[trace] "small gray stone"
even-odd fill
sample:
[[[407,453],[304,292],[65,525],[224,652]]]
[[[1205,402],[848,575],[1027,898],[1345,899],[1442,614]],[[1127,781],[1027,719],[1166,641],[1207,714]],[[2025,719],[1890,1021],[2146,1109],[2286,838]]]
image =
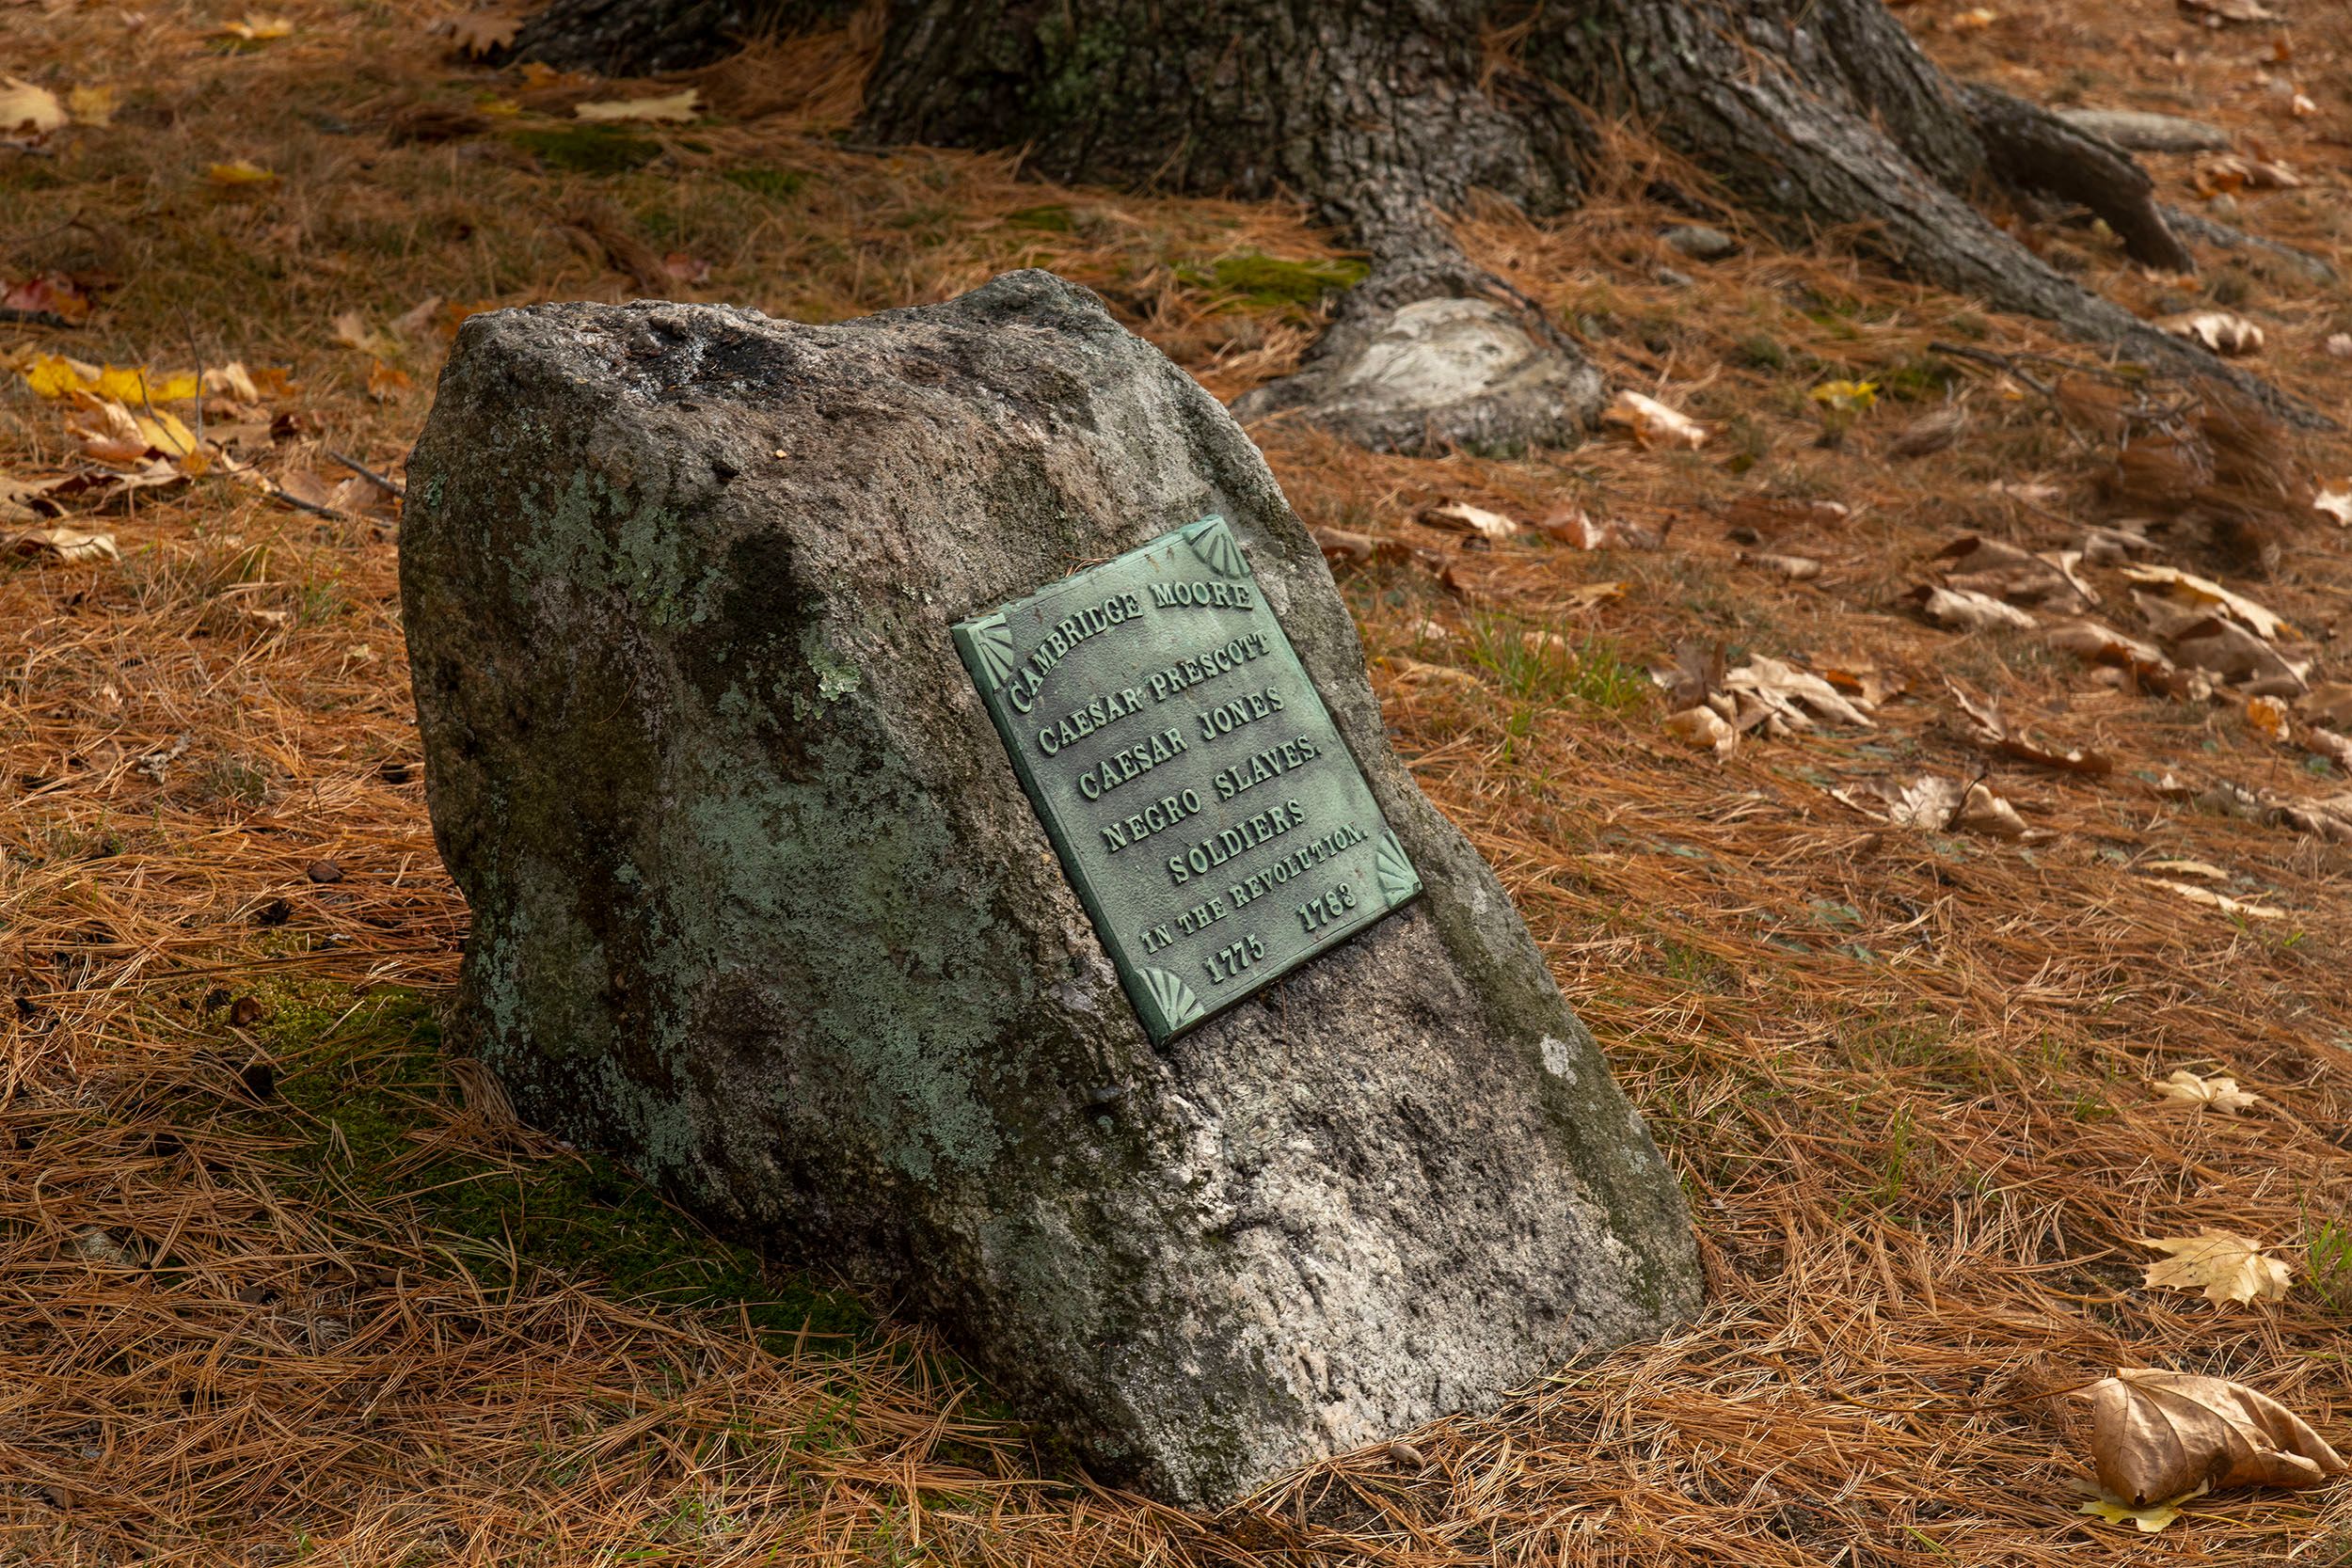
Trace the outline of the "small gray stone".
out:
[[[1076,288],[1034,271],[1009,275],[950,303],[817,326],[707,305],[548,306],[474,315],[463,326],[410,468],[400,576],[435,832],[473,918],[453,1026],[538,1126],[609,1148],[726,1230],[771,1240],[936,1326],[1018,1411],[1064,1433],[1096,1473],[1189,1505],[1224,1505],[1299,1462],[1391,1438],[1451,1409],[1483,1410],[1581,1352],[1654,1334],[1695,1306],[1701,1280],[1679,1190],[1491,872],[1391,752],[1345,605],[1259,453],[1212,397]],[[1426,893],[1159,1050],[1148,1041],[951,643],[949,626],[1212,512],[1224,515]]]
[[[1703,225],[1677,225],[1663,230],[1661,237],[1668,245],[1684,255],[1697,261],[1720,261],[1735,253],[1739,247],[1733,236],[1719,229]]]
[[[1532,447],[1566,445],[1578,440],[1600,402],[1601,378],[1593,366],[1534,338],[1521,314],[1491,299],[1433,297],[1340,320],[1300,372],[1246,394],[1233,404],[1235,417],[1252,421],[1292,412],[1371,450],[1416,453],[1459,447],[1486,453],[1515,453]]]
[[[1677,288],[1693,287],[1696,280],[1689,275],[1669,267],[1659,267],[1654,274],[1656,281],[1662,285]]]

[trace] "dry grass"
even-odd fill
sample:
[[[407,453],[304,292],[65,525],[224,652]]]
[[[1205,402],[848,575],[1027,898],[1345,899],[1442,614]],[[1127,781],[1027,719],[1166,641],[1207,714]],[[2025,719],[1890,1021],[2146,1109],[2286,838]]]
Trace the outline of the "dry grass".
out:
[[[1656,155],[1629,135],[1608,190],[1557,225],[1482,212],[1463,226],[1474,253],[1555,309],[1617,377],[1715,422],[1708,451],[1669,456],[1609,443],[1524,461],[1377,458],[1281,427],[1260,433],[1303,515],[1451,553],[1455,594],[1417,566],[1374,566],[1346,579],[1399,739],[1422,783],[1491,857],[1688,1184],[1713,1285],[1708,1314],[1671,1340],[1571,1368],[1495,1416],[1424,1430],[1419,1473],[1375,1450],[1313,1467],[1221,1521],[1193,1521],[1070,1479],[918,1338],[694,1231],[598,1164],[515,1128],[480,1075],[432,1048],[465,917],[437,863],[415,768],[388,527],[308,516],[217,478],[110,515],[120,563],[0,566],[0,1561],[40,1563],[1194,1562],[1942,1564],[2352,1561],[2344,1490],[2210,1497],[2146,1541],[2074,1513],[2087,1469],[2066,1403],[2038,1398],[2124,1363],[2224,1373],[2352,1435],[2340,1326],[2352,1305],[2344,849],[2212,803],[2220,784],[2309,799],[2342,787],[2223,703],[2183,704],[2122,690],[2028,639],[1931,631],[1899,608],[1920,560],[1963,531],[2046,548],[2101,515],[2097,435],[1926,354],[1930,341],[2072,353],[2020,324],[1761,236],[1717,266],[1673,261],[1643,195]],[[112,278],[89,324],[21,341],[95,361],[290,366],[270,474],[332,470],[329,446],[394,470],[425,409],[440,329],[389,352],[405,388],[331,338],[333,317],[669,290],[819,319],[944,296],[1012,264],[1047,264],[1084,281],[1222,395],[1280,372],[1311,338],[1317,309],[1218,286],[1220,258],[1331,259],[1293,213],[1041,187],[1002,159],[850,148],[834,136],[858,89],[854,40],[772,46],[699,79],[719,119],[585,150],[644,166],[599,175],[546,166],[584,83],[524,84],[446,61],[413,10],[304,0],[293,38],[255,49],[205,41],[213,11],[16,8],[11,71],[119,90],[116,123],[0,165],[7,267]],[[2352,23],[2307,5],[2285,68],[2320,104],[2300,120],[2254,75],[2268,32],[2201,33],[2155,0],[2076,0],[1966,31],[1955,2],[1906,11],[1948,58],[2040,96],[2192,110],[2265,138],[2312,186],[2239,198],[2245,222],[2352,265],[2343,213]],[[1909,683],[1875,728],[1747,743],[1724,765],[1670,740],[1637,670],[1691,639],[1820,665],[1867,658]],[[2144,311],[2218,299],[2264,323],[2266,371],[2324,409],[2352,411],[2352,364],[2320,353],[2352,294],[2225,256],[2192,284],[2132,273],[2095,234],[2049,227],[2032,239]],[[1840,783],[1987,767],[2047,845],[1883,830],[1830,799]],[[2139,1287],[2140,1239],[2212,1226],[2262,1238],[2297,1269],[2285,1302],[2228,1310]],[[1410,519],[1438,495],[1538,516],[1564,503],[1674,529],[1664,551],[1465,550]],[[2350,572],[2333,528],[2310,519],[2253,594],[2313,632],[2323,679]],[[1852,516],[1778,542],[1828,563],[1801,587],[1742,563],[1720,509],[1755,495],[1840,499]],[[2122,765],[2102,780],[1988,758],[1965,739],[1943,676]],[[2236,921],[2153,886],[2143,867],[2166,857],[2211,861],[2284,921]],[[2265,1102],[2239,1118],[2162,1113],[2145,1085],[2180,1066],[2233,1072]],[[0,457],[19,475],[65,461],[59,411],[15,388],[0,399]],[[1875,375],[1890,395],[1841,451],[1813,446],[1812,384]],[[1963,389],[1976,422],[1950,451],[1901,464],[1875,455],[1902,420]],[[208,192],[203,166],[239,156],[285,177],[245,196]],[[1564,630],[1576,657],[1480,659],[1526,627]],[[2352,450],[2329,439],[2298,456],[2341,482]],[[1988,494],[1996,478],[2060,487],[2031,506]],[[1581,610],[1576,587],[1607,578],[1625,596]],[[2177,199],[2192,161],[2154,160]]]

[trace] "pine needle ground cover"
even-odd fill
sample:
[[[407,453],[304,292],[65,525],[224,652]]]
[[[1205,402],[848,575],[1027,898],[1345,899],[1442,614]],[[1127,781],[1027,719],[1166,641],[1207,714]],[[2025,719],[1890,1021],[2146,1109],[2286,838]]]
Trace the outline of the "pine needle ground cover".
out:
[[[1460,224],[1470,255],[1545,304],[1622,386],[1694,422],[1700,445],[1642,417],[1574,451],[1518,457],[1376,457],[1278,421],[1256,432],[1350,595],[1389,717],[1423,785],[1493,860],[1687,1184],[1710,1271],[1708,1312],[1671,1340],[1568,1367],[1502,1411],[1322,1465],[1217,1521],[1093,1488],[923,1338],[812,1273],[702,1233],[616,1168],[518,1127],[491,1080],[437,1037],[466,923],[426,822],[392,572],[401,465],[453,326],[469,310],[566,297],[718,299],[821,320],[946,296],[1019,264],[1065,273],[1226,397],[1290,369],[1358,268],[1289,211],[1038,184],[1010,160],[860,146],[850,132],[871,27],[769,45],[688,80],[622,84],[483,67],[466,50],[498,21],[405,6],[300,4],[264,15],[32,4],[9,11],[9,113],[39,92],[58,121],[0,151],[8,372],[0,414],[0,1561],[62,1563],[1938,1563],[2352,1561],[2344,1487],[2215,1491],[2156,1521],[2096,1513],[2086,1388],[2119,1367],[2235,1381],[2344,1446],[2352,1430],[2342,1327],[2352,1314],[2352,1009],[2342,651],[2352,447],[2108,371],[2094,353],[1894,279],[1839,235],[1804,248],[1735,225],[1733,255],[1694,262],[1660,234],[1711,213],[1705,189],[1625,126],[1611,182],[1558,224],[1482,209]],[[2084,0],[2007,13],[1925,0],[1902,13],[1945,62],[2046,102],[2188,113],[2232,133],[2237,151],[2149,155],[2166,199],[2351,270],[2352,20],[2325,8],[2216,27],[2232,7]],[[2132,270],[2108,235],[2033,212],[2018,231],[2141,314],[2259,328],[2245,363],[2323,414],[2351,421],[2352,290],[2280,250],[2203,245],[2193,280]]]

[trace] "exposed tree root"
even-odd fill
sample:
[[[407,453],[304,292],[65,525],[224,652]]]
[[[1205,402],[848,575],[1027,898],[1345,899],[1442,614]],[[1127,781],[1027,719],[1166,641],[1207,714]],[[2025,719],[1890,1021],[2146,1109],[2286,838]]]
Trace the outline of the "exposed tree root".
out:
[[[1988,188],[2079,205],[2106,221],[2137,262],[2185,274],[2196,265],[2179,233],[2217,234],[2156,204],[2150,177],[2116,145],[2010,95],[1952,81],[1921,52],[1880,0],[1560,0],[1537,8],[1484,0],[1092,0],[1084,18],[1025,0],[899,0],[881,39],[864,129],[876,141],[1023,147],[1030,166],[1055,177],[1263,197],[1291,193],[1374,256],[1373,277],[1297,377],[1252,400],[1252,409],[1288,408],[1376,445],[1549,440],[1597,405],[1597,381],[1570,344],[1438,237],[1440,217],[1484,188],[1541,215],[1572,207],[1596,142],[1587,114],[1627,115],[1713,176],[1734,200],[1797,235],[1836,230],[1918,279],[2038,319],[2165,374],[2215,380],[2307,426],[2328,421],[2198,346],[2166,335],[2046,264],[1972,204]],[[557,0],[527,27],[519,49],[556,61],[676,62],[698,32],[763,0]],[[1461,410],[1365,412],[1363,353],[1429,349],[1428,328],[1462,329],[1462,354],[1496,360],[1494,378]],[[832,19],[838,0],[768,0],[787,24]],[[1487,305],[1448,312],[1420,309],[1440,297]],[[1514,362],[1511,332],[1523,332],[1531,359]]]

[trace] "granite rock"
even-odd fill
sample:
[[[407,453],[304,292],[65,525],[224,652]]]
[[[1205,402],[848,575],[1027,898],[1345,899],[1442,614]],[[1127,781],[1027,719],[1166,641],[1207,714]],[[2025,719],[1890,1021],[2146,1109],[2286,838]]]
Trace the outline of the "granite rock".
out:
[[[1701,1281],[1680,1191],[1489,868],[1420,793],[1391,750],[1347,610],[1258,451],[1212,397],[1072,285],[1028,271],[944,304],[815,326],[712,305],[547,306],[474,315],[463,326],[413,460],[401,550],[403,601],[437,841],[473,914],[453,1038],[484,1057],[533,1123],[610,1149],[722,1228],[762,1239],[937,1326],[1014,1408],[1063,1433],[1094,1473],[1190,1506],[1221,1506],[1299,1462],[1381,1440],[1448,1411],[1485,1409],[1580,1353],[1656,1334],[1695,1307]],[[949,626],[1209,513],[1223,513],[1427,889],[1423,897],[1159,1051],[1149,1044],[950,642]]]

